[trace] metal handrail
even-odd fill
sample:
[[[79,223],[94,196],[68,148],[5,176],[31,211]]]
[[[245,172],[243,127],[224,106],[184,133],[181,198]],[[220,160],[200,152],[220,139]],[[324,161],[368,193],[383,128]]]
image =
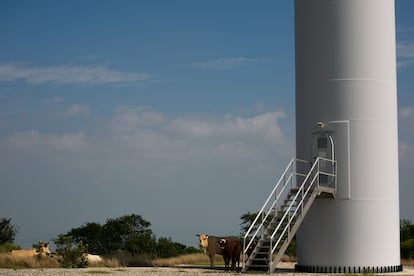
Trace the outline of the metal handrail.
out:
[[[310,163],[308,161],[294,158],[292,158],[288,164],[285,170],[274,187],[267,199],[258,213],[255,219],[249,228],[246,232],[243,238],[243,269],[245,265],[245,257],[248,250],[257,237],[261,230],[263,234],[265,223],[270,215],[277,205],[282,195],[286,190],[288,186],[289,182],[292,189],[297,177],[293,176],[300,176],[304,177],[307,174],[297,173],[297,163],[308,164]],[[270,201],[274,196],[275,199],[270,206],[268,206]],[[252,235],[251,232],[257,227],[255,232]],[[250,240],[246,245],[246,241],[250,236]],[[262,218],[259,224],[260,217]],[[284,199],[284,197],[281,198]]]
[[[274,231],[271,236],[271,240],[273,240],[275,235],[279,229],[286,217],[293,208],[293,204],[294,204],[298,196],[304,189],[304,185],[307,181],[309,177],[309,173],[308,175],[305,179],[302,184],[289,206],[284,215],[280,221],[278,225]],[[287,228],[290,224],[295,216],[300,206],[303,206],[304,199],[305,199],[310,190],[310,188],[313,184],[315,180],[316,178],[317,180],[317,173],[313,178],[310,185],[309,186],[303,194],[303,196],[292,216],[290,218],[284,230],[280,236],[276,244],[275,245],[275,250]],[[314,165],[310,171],[310,173],[312,172],[314,168]],[[275,252],[273,248],[272,253]]]
[[[256,227],[256,224],[259,219],[263,214],[266,207],[273,196],[276,192],[279,186],[282,182],[283,180],[283,185],[281,190],[273,203],[271,208],[268,209],[271,209],[275,205],[279,195],[283,192],[284,188],[285,187],[287,182],[285,181],[287,173],[292,169],[290,169],[293,165],[294,159],[292,158],[282,175],[279,180],[276,184],[268,197],[260,210],[256,216],[255,220],[253,222],[244,236],[243,251],[243,260],[244,258],[245,253],[246,255],[248,249],[251,245],[253,243],[254,239],[263,226],[265,221],[266,221],[268,212],[266,212],[266,215],[262,220],[260,224],[257,228],[250,241],[246,247],[246,240],[249,236],[251,231]],[[291,179],[290,174],[288,178],[289,180]],[[244,264],[244,259],[243,262]]]
[[[294,161],[294,159],[292,158],[285,170],[284,172],[277,183],[274,187],[272,191],[263,205],[255,219],[252,224],[249,228],[244,237],[245,238],[247,237],[255,225],[261,213],[263,213],[264,210],[266,206],[270,200],[280,184],[289,170],[289,169],[292,165]]]
[[[320,184],[318,180],[320,174],[331,176],[335,178],[334,187],[335,192],[336,190],[336,161],[334,160],[318,157],[312,166],[307,175],[303,181],[295,196],[287,209],[284,214],[275,230],[273,231],[270,240],[272,246],[276,234],[290,212],[293,208],[293,205],[296,201],[299,194],[302,194],[302,197],[296,208],[291,216],[289,216],[288,221],[285,227],[274,245],[270,249],[270,257],[272,253],[273,254],[286,232],[290,233],[289,232],[290,225],[295,218],[298,213],[298,210],[303,210],[304,205],[310,200],[305,200],[310,191],[315,189],[316,188],[319,188]],[[334,163],[334,173],[321,172],[320,169],[320,161],[328,161]],[[307,186],[306,184],[310,178],[310,184]],[[299,212],[302,217],[304,216],[303,212]],[[316,183],[315,188],[311,187]]]
[[[280,199],[285,200],[288,194],[294,187],[298,189],[281,219],[276,220],[280,222],[270,236],[269,261],[269,269],[272,265],[273,259],[272,255],[280,244],[286,234],[290,235],[293,227],[295,233],[298,226],[297,223],[297,217],[302,219],[309,207],[308,205],[310,198],[307,198],[310,193],[319,193],[319,186],[327,186],[325,185],[320,185],[320,175],[325,175],[332,178],[331,184],[328,182],[328,187],[333,189],[335,194],[337,187],[337,166],[335,160],[318,157],[309,169],[310,162],[300,159],[292,158],[282,175],[258,213],[255,219],[244,236],[243,245],[243,270],[245,270],[246,262],[246,256],[249,249],[253,242],[259,239],[258,235],[261,230],[262,238],[264,237],[264,231],[267,226],[268,219],[272,212],[276,212],[278,205]],[[330,162],[332,166],[327,169],[321,171],[321,161]],[[298,164],[306,165],[306,173],[298,172]],[[300,194],[301,198],[296,207],[294,206]],[[274,245],[273,242],[277,233],[280,233]],[[288,221],[283,229],[282,226],[284,221]],[[270,202],[273,197],[275,197],[274,201]],[[291,227],[291,225],[294,220],[296,221]],[[252,232],[256,226],[256,231]],[[290,186],[291,189],[285,189]],[[246,242],[249,237],[250,241]],[[301,185],[297,185],[299,182]]]

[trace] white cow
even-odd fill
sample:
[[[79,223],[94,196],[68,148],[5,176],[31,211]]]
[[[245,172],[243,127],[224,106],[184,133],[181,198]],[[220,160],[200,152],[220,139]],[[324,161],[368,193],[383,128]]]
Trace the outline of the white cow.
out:
[[[89,254],[85,254],[87,255],[85,256],[88,262],[88,264],[92,264],[92,265],[96,264],[95,265],[103,261],[102,257],[98,255],[91,254],[87,253]]]

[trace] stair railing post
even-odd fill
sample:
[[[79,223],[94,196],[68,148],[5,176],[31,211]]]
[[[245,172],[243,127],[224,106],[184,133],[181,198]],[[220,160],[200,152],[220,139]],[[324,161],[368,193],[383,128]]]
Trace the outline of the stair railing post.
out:
[[[261,238],[265,237],[264,236],[264,227],[261,227]],[[264,213],[261,214],[261,220],[263,226],[264,220]]]
[[[244,238],[243,240],[243,244],[242,259],[242,270],[244,273],[245,269],[245,263],[246,261],[245,257],[246,253],[245,255],[246,250],[245,252],[246,246],[246,238]]]
[[[288,175],[295,175],[296,167],[296,159],[295,159],[292,164],[292,166],[290,170],[290,174]],[[290,187],[292,190],[293,186],[293,178],[290,182]]]
[[[315,186],[315,188],[318,188],[319,190],[320,176],[320,161],[318,157],[317,162],[318,162],[317,165],[317,172],[318,176],[317,178],[317,182]]]
[[[335,179],[334,183],[335,187],[334,186],[335,195],[337,191],[337,163],[336,162],[334,163],[335,169]]]
[[[272,259],[272,252],[273,244],[272,240],[273,242],[272,236],[270,239],[269,254],[268,261],[269,259],[269,266],[268,271],[269,275],[271,273],[271,269],[273,265],[272,264],[273,260]]]
[[[301,217],[303,217],[304,209],[304,205],[305,199],[304,190],[302,187],[301,194]]]
[[[288,223],[286,227],[287,227],[287,232],[289,236],[290,230],[290,226],[291,216],[291,212],[289,208],[288,217],[287,223]]]

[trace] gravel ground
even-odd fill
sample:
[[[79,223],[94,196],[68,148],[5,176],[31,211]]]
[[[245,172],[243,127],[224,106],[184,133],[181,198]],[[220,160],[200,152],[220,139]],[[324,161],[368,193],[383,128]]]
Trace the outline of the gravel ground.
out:
[[[87,276],[96,275],[102,275],[139,276],[172,275],[170,276],[179,275],[201,275],[210,276],[221,275],[219,276],[228,275],[238,275],[235,273],[229,273],[224,271],[223,268],[211,269],[204,267],[176,266],[178,267],[163,267],[159,268],[153,267],[148,267],[108,268],[102,267],[79,269],[64,269],[60,268],[56,269],[19,269],[15,270],[11,269],[0,269],[0,275],[36,276],[53,276],[58,275],[72,276],[89,275]],[[277,273],[271,274],[277,276],[325,276],[333,274],[300,273],[296,272],[292,269],[293,263],[285,263]],[[408,276],[409,275],[414,276],[414,267],[405,267],[403,272],[396,273],[374,274],[377,275],[385,275],[389,276],[400,275]],[[266,273],[255,273],[249,275],[259,276],[270,275]],[[335,274],[339,276],[344,274]]]

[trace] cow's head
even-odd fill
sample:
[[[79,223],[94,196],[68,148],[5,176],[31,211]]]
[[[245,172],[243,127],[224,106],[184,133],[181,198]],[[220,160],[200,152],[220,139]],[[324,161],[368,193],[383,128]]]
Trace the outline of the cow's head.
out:
[[[36,249],[36,250],[39,254],[44,255],[50,254],[49,247],[49,242],[45,242],[39,241],[37,246]]]
[[[206,234],[197,234],[197,235],[199,238],[199,247],[204,249],[204,252],[206,252],[206,248],[208,247],[208,235]]]
[[[223,249],[224,249],[227,242],[227,240],[225,239],[221,239],[217,241],[219,244],[222,250]]]

